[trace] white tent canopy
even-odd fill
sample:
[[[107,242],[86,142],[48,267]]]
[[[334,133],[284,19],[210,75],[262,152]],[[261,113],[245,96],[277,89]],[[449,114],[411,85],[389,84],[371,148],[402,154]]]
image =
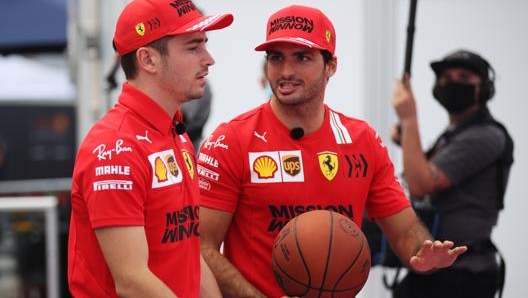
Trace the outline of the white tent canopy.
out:
[[[67,67],[64,66],[63,58],[59,57],[48,56],[37,59],[33,59],[20,55],[12,54],[5,56],[0,56],[0,102],[22,102],[26,101],[35,102],[73,102],[75,98],[75,89],[74,85],[71,81]]]

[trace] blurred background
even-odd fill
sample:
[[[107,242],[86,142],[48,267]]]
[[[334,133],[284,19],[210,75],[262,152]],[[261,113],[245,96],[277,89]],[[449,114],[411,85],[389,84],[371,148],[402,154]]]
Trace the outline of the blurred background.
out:
[[[73,162],[77,146],[92,124],[114,104],[124,79],[120,69],[116,69],[111,41],[117,16],[128,0],[0,0],[0,99],[0,297],[69,297],[66,280],[66,249],[69,215],[69,195]],[[263,54],[252,49],[265,38],[265,26],[268,16],[279,8],[295,3],[319,7],[333,20],[337,33],[338,69],[327,90],[326,101],[329,105],[349,115],[367,120],[385,140],[397,169],[401,171],[401,151],[389,141],[389,131],[396,118],[389,102],[394,80],[402,76],[409,5],[409,0],[278,0],[256,1],[230,0],[194,0],[195,4],[206,14],[230,12],[235,16],[234,24],[225,30],[209,32],[208,47],[216,61],[208,77],[213,97],[211,113],[205,127],[205,136],[220,123],[264,101],[267,95],[261,84]],[[412,64],[412,79],[419,111],[423,147],[428,147],[447,123],[447,116],[431,95],[435,75],[429,67],[430,61],[440,59],[453,50],[463,48],[478,52],[490,62],[496,73],[496,95],[489,105],[495,116],[508,127],[515,142],[515,159],[503,210],[493,236],[507,263],[506,282],[503,298],[523,297],[528,290],[523,274],[528,265],[522,228],[528,204],[522,200],[528,196],[522,172],[528,165],[528,160],[522,153],[528,150],[528,136],[523,130],[528,124],[525,114],[528,104],[524,102],[528,63],[528,41],[522,37],[528,35],[528,0],[418,0]],[[359,298],[384,298],[391,296],[380,281],[384,269],[374,267]],[[522,231],[518,236],[511,231]]]

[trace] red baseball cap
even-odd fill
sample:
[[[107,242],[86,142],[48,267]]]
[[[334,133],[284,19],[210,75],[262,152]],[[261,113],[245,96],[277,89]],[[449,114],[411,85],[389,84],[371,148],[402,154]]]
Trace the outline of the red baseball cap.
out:
[[[135,50],[153,41],[169,35],[175,35],[200,31],[206,31],[220,29],[227,27],[233,22],[233,14],[225,14],[209,16],[203,16],[191,0],[133,0],[125,6],[118,19],[113,41],[116,51],[122,56]]]
[[[336,37],[335,30],[332,23],[326,15],[318,9],[310,7],[297,5],[292,5],[278,11],[271,15],[268,21],[266,35],[266,41],[255,48],[256,51],[266,51],[269,45],[278,42],[285,42],[297,44],[318,49],[327,50],[334,56],[336,41]]]

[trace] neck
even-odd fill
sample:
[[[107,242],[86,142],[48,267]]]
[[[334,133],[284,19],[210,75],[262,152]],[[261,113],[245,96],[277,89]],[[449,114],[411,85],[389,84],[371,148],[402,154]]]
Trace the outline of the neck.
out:
[[[145,83],[141,80],[135,79],[137,80],[129,80],[128,83],[134,87],[147,95],[155,102],[165,110],[171,118],[175,115],[176,111],[180,108],[180,103],[172,98],[169,98],[166,93],[161,90],[164,90],[149,83]]]
[[[480,111],[481,107],[479,104],[475,104],[470,107],[464,111],[460,113],[454,114],[449,114],[449,122],[450,126],[458,126],[468,120]]]
[[[325,111],[323,101],[316,105],[312,104],[307,104],[287,105],[280,103],[277,99],[273,97],[270,102],[271,108],[275,115],[289,130],[301,126],[306,134],[310,133],[318,129],[323,123],[325,115]]]

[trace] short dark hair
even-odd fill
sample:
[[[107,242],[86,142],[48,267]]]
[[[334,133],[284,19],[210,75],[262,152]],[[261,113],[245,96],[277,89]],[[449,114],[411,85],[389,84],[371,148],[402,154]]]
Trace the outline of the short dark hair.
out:
[[[328,62],[333,60],[334,58],[332,54],[327,50],[320,50],[324,60],[324,63],[327,64]]]
[[[127,80],[134,79],[137,75],[138,68],[136,60],[136,56],[137,50],[122,56],[120,62],[122,68],[124,72],[125,76]],[[168,41],[174,36],[166,36],[156,40],[144,46],[146,47],[150,47],[154,49],[159,52],[163,56],[168,56],[168,46],[167,48]]]

